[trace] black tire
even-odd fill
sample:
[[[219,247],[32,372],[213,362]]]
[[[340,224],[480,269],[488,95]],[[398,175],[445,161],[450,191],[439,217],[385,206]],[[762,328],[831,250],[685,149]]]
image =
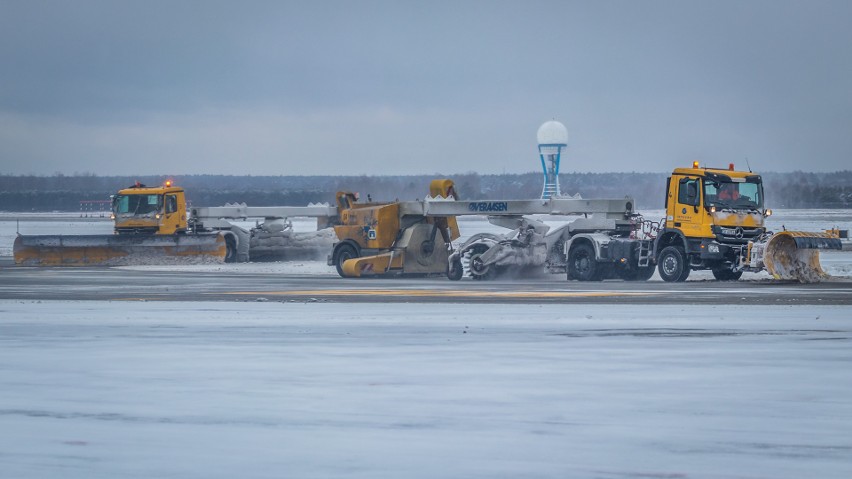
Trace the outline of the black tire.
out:
[[[721,281],[735,281],[739,280],[743,273],[743,271],[739,271],[735,272],[730,269],[726,268],[713,268],[712,273],[716,280]]]
[[[647,281],[654,275],[655,268],[652,264],[644,267],[637,266],[627,269],[623,269],[619,271],[619,277],[626,281]]]
[[[447,276],[449,280],[456,281],[460,280],[463,275],[463,266],[460,259],[456,259],[448,265]]]
[[[231,234],[225,235],[226,250],[225,263],[235,263],[237,259],[237,248],[236,239]]]
[[[569,280],[573,279],[580,281],[601,281],[604,267],[597,262],[594,249],[589,243],[580,243],[572,247],[570,251],[567,268],[568,272],[567,275]]]
[[[658,258],[658,270],[662,279],[667,282],[682,282],[686,280],[691,271],[687,262],[687,258],[683,248],[676,246],[668,246],[662,250]]]
[[[494,278],[496,274],[496,268],[492,266],[485,266],[484,270],[476,263],[481,255],[488,251],[489,246],[482,244],[478,244],[471,249],[470,253],[468,266],[471,278],[474,280],[489,280]]]
[[[338,274],[344,278],[343,265],[345,261],[359,257],[358,253],[355,247],[348,243],[339,244],[334,252],[335,264]]]

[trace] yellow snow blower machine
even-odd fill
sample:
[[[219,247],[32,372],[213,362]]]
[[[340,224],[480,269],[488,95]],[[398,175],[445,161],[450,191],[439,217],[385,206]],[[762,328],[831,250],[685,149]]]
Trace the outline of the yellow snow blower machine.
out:
[[[328,258],[328,264],[335,266],[340,277],[355,277],[391,274],[461,274],[461,270],[449,272],[449,256],[453,241],[459,237],[459,229],[455,216],[425,216],[419,202],[358,203],[356,194],[348,192],[337,192],[338,223],[334,228],[338,241],[334,245],[333,252]],[[430,182],[430,201],[450,201],[456,197],[453,182],[447,178]]]

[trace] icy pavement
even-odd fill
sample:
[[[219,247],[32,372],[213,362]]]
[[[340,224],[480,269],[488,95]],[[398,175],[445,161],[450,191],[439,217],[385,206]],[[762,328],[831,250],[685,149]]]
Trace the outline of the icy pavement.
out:
[[[286,261],[280,262],[242,263],[197,265],[147,265],[121,266],[122,269],[138,271],[151,271],[214,272],[234,274],[306,275],[321,276],[338,276],[335,267],[327,265],[325,261]],[[822,251],[820,255],[820,262],[826,273],[837,278],[852,278],[852,252]],[[764,281],[771,280],[771,275],[764,271],[757,273],[745,272],[740,281]],[[710,271],[693,271],[687,281],[716,281]],[[535,277],[542,278],[551,278],[555,280],[565,280],[564,274],[548,274],[543,272]],[[656,271],[650,281],[663,281]]]
[[[279,303],[5,302],[0,303],[0,475],[5,478],[104,478],[129,477],[232,478],[236,477],[359,478],[509,477],[686,478],[852,478],[852,326],[848,307],[630,306]]]

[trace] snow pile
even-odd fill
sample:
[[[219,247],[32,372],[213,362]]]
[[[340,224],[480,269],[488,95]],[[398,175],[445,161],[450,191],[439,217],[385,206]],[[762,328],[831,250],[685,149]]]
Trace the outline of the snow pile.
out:
[[[829,251],[821,250],[819,254],[819,261],[823,268],[823,270],[831,276],[838,277],[852,277],[852,252]]]
[[[327,265],[325,261],[283,261],[279,262],[233,263],[202,265],[144,265],[120,266],[121,269],[140,271],[166,271],[207,273],[250,274],[289,275],[301,275],[322,276],[331,275],[337,277],[338,275],[334,266]]]
[[[250,241],[250,255],[251,261],[282,261],[311,259],[316,260],[324,260],[331,251],[333,244],[338,240],[333,228],[328,228],[312,232],[298,232],[279,224],[252,229]]]

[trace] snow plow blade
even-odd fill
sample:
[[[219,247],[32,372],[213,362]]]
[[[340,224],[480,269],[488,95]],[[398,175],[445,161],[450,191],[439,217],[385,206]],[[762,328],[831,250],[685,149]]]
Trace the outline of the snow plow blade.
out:
[[[224,263],[227,253],[227,244],[222,234],[158,235],[61,235],[17,236],[13,246],[15,264],[26,266],[114,266],[128,265]]]
[[[798,281],[802,283],[811,283],[818,282],[830,276],[820,266],[819,250],[823,249],[834,250],[842,250],[842,244],[840,238],[833,232],[820,233],[792,231],[783,231],[773,235],[766,241],[763,259],[766,270],[776,279]]]

